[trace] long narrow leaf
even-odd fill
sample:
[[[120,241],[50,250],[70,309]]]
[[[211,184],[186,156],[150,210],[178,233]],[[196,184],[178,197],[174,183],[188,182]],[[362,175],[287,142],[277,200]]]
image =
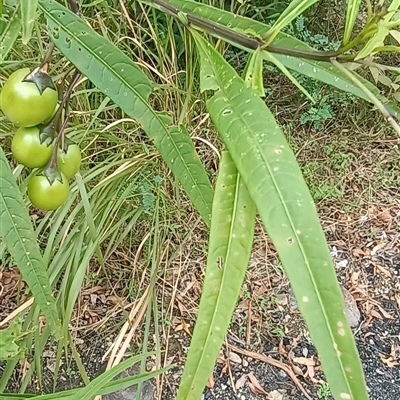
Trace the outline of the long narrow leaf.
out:
[[[361,0],[348,0],[347,3],[346,17],[344,34],[343,35],[343,41],[342,39],[343,44],[347,44],[350,40],[351,36],[354,26],[358,13],[361,2]]]
[[[108,383],[118,375],[130,367],[149,355],[142,354],[137,356],[131,357],[121,362],[109,370],[103,373],[92,381],[84,388],[76,392],[76,394],[71,397],[71,400],[90,400],[94,396]]]
[[[283,74],[305,95],[312,103],[316,103],[314,99],[308,92],[298,81],[284,65],[279,61],[277,59],[272,53],[269,53],[265,51],[263,51],[263,57],[267,60],[276,65],[276,67],[280,69]]]
[[[378,26],[378,30],[374,36],[370,38],[370,39],[358,53],[355,60],[363,59],[380,50],[376,48],[384,46],[384,42],[386,38],[389,34],[391,29],[390,21],[395,13],[398,9],[400,5],[400,0],[393,0],[391,4],[388,8],[388,13],[379,21]]]
[[[56,307],[55,301],[52,295],[45,264],[38,246],[36,238],[27,209],[22,198],[20,191],[17,185],[2,148],[0,146],[0,236],[4,241],[9,252],[15,261],[24,279],[28,285],[38,305],[46,316],[47,322],[50,326],[54,335],[58,338],[60,337],[60,324]]]
[[[98,389],[97,395],[104,395],[116,392],[138,384],[151,379],[169,370],[173,366],[169,366],[158,370],[136,375],[116,380],[113,380],[103,384],[102,388]],[[27,394],[4,394],[0,393],[0,400],[22,400],[26,399],[45,400],[60,400],[58,399],[71,400],[75,396],[80,396],[82,392],[86,388],[77,388],[54,393],[41,395]],[[95,379],[102,378],[102,375],[101,375]]]
[[[22,29],[22,41],[25,46],[30,40],[34,24],[36,19],[36,15],[38,4],[38,0],[20,0],[21,9]]]
[[[15,14],[10,20],[8,24],[2,33],[0,37],[0,64],[5,60],[8,54],[12,48],[19,34],[21,29],[21,25],[20,20]]]
[[[174,126],[166,127],[169,122],[165,115],[160,114],[154,111],[148,102],[148,98],[154,86],[144,73],[120,50],[106,39],[100,36],[74,14],[53,0],[40,0],[39,4],[48,20],[49,32],[52,39],[61,52],[106,95],[131,117],[137,120],[147,134],[154,142],[161,155],[183,187],[193,204],[208,225],[209,224],[212,204],[213,190],[205,170],[196,152],[190,137],[184,128]]]
[[[241,178],[238,173],[229,153],[225,151],[222,155],[213,206],[206,274],[196,324],[178,394],[177,400],[196,400],[200,398],[212,370],[221,347],[233,313],[243,281],[248,264],[253,240],[256,209]]]
[[[368,399],[362,370],[352,333],[345,316],[343,299],[337,281],[331,258],[312,198],[305,183],[295,157],[272,114],[255,92],[246,87],[245,83],[234,70],[210,44],[204,41],[197,32],[193,32],[200,53],[202,90],[214,90],[214,95],[207,101],[207,107],[214,124],[227,147],[244,182],[256,206],[269,235],[275,246],[292,286],[301,311],[309,328],[311,337],[319,353],[323,367],[335,399],[360,400]]]
[[[340,71],[335,67],[329,63],[303,59],[301,60],[287,55],[274,54],[275,58],[281,62],[285,67],[355,95],[365,100],[369,101],[368,96],[356,86]],[[190,12],[202,18],[207,19],[223,26],[242,31],[251,31],[257,35],[262,36],[268,33],[270,26],[254,20],[223,10],[205,4],[190,0],[168,0],[169,3],[181,9],[186,12]],[[280,32],[272,44],[284,47],[305,50],[313,50],[310,46],[298,39]],[[379,91],[374,85],[359,76],[362,81],[374,94],[378,95]],[[150,0],[141,0],[147,3],[154,5]],[[236,46],[242,48],[239,44],[231,43]],[[208,32],[216,36],[215,32]]]
[[[315,3],[320,0],[292,0],[285,10],[281,13],[279,17],[272,27],[268,35],[268,39],[267,43],[271,43],[284,27],[291,23],[294,19],[301,15],[304,11]]]

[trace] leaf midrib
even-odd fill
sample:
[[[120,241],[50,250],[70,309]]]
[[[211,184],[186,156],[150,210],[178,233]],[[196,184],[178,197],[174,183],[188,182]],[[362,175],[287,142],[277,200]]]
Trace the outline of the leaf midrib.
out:
[[[172,137],[169,131],[163,123],[161,119],[149,106],[147,102],[131,85],[111,68],[106,68],[113,73],[114,73],[115,77],[125,84],[140,100],[147,108],[158,122],[162,129],[168,137],[180,159],[182,164],[190,177],[192,183],[191,187],[195,187],[201,198],[204,204],[210,213],[209,207],[202,190],[200,189],[194,176],[192,175],[191,170],[187,165],[184,158],[180,152],[178,147]],[[62,28],[65,32],[73,37],[77,43],[81,44],[86,50],[89,53],[99,62],[104,66],[108,66],[96,53],[91,51],[85,43],[79,40],[77,36],[72,33],[66,26],[57,23],[57,19],[40,4],[40,6],[46,15],[51,18],[54,23]],[[93,30],[93,34],[103,38],[94,31]],[[139,68],[137,73],[142,73]],[[178,127],[176,127],[180,133],[181,132]],[[207,226],[210,221],[206,221]],[[140,118],[133,117],[138,120]],[[43,0],[40,1],[41,4]],[[162,138],[160,142],[161,145]]]
[[[233,239],[232,234],[233,230],[234,230],[237,212],[237,208],[239,193],[239,189],[240,175],[237,171],[236,176],[235,194],[232,212],[229,214],[233,216],[232,218],[229,230],[229,239],[226,251],[225,252],[225,258],[222,267],[221,283],[220,286],[215,304],[213,315],[211,319],[210,327],[207,331],[206,339],[203,343],[208,344],[209,340],[217,313],[216,312],[217,308],[220,303],[223,292],[221,289],[223,288],[225,283],[227,274],[226,275],[227,270],[226,265],[230,264],[229,263],[228,258],[229,257]],[[205,353],[205,347],[204,347],[200,358],[194,373],[193,374],[193,378],[189,381],[192,383],[197,375],[197,373],[200,369]],[[184,397],[187,399],[190,397],[186,396]]]
[[[223,85],[221,85],[218,71],[215,70],[214,63],[210,62],[214,71],[214,76],[217,78],[219,89],[229,101],[230,105],[235,113],[242,122],[242,123],[250,134],[266,166],[274,186],[288,219],[300,253],[307,267],[308,274],[315,290],[316,296],[320,305],[326,326],[333,343],[335,343],[334,335],[329,325],[326,311],[321,299],[320,293],[317,289],[317,286],[313,275],[311,271],[309,263],[304,251],[302,243],[295,229],[283,196],[276,181],[269,164],[265,157],[264,153],[259,145],[258,141],[254,137],[250,128],[246,120],[242,118],[242,113],[238,113],[235,106]],[[353,396],[353,392],[346,375],[344,371],[344,367],[340,359],[341,358],[334,358],[337,360],[343,375],[349,391]],[[235,79],[240,79],[239,77],[235,76]],[[207,54],[207,49],[203,50]],[[200,44],[203,45],[203,40]]]
[[[23,248],[24,254],[30,265],[33,269],[33,271],[29,278],[28,283],[32,281],[31,276],[33,275],[35,283],[31,287],[40,287],[40,291],[42,299],[42,301],[38,304],[43,311],[47,310],[46,317],[52,321],[51,325],[58,331],[53,332],[57,338],[59,333],[57,327],[58,327],[58,321],[54,318],[53,311],[50,306],[47,305],[47,303],[53,301],[53,299],[49,299],[45,292],[44,292],[40,281],[33,267],[36,263],[41,261],[34,258],[29,257],[30,253],[25,246],[22,238],[15,224],[12,222],[12,229],[15,233],[22,248]],[[3,205],[3,210],[8,216],[9,220],[13,222],[12,214],[11,214],[4,197],[3,193],[0,193],[0,197],[2,201]],[[3,178],[7,183],[7,179]],[[27,240],[32,240],[28,238]]]

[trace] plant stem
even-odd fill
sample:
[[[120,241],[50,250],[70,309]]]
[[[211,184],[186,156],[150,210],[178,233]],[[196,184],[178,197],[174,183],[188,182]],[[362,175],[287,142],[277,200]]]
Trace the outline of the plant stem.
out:
[[[264,42],[259,38],[251,37],[211,21],[202,18],[192,13],[184,11],[179,8],[172,5],[164,0],[149,0],[160,9],[170,15],[178,18],[182,23],[182,19],[177,16],[181,13],[183,13],[187,19],[187,21],[195,27],[197,27],[223,39],[249,49],[255,50],[260,47],[269,52],[298,58],[329,62],[332,57],[336,58],[338,62],[348,62],[348,57],[340,56],[340,52],[336,51],[327,51],[311,50],[292,48],[273,45],[266,46]]]
[[[389,113],[381,101],[355,76],[345,67],[339,63],[336,59],[332,58],[331,63],[335,66],[342,72],[358,87],[367,95],[370,100],[381,113],[390,124],[396,132],[396,133],[400,135],[400,127],[394,119]]]
[[[65,113],[64,120],[61,126],[54,143],[54,147],[50,161],[48,165],[50,169],[51,168],[55,169],[56,167],[58,147],[61,139],[64,139],[64,132],[69,120],[69,106],[68,106],[71,94],[81,75],[80,71],[76,68],[75,70],[70,83],[63,97],[59,108],[56,113],[52,119],[51,123],[55,129],[57,127],[63,111],[65,108]],[[79,8],[77,0],[68,0],[69,9],[78,16],[80,16]],[[53,47],[54,49],[54,43],[52,43]]]
[[[43,71],[47,72],[48,66],[51,61],[52,56],[55,46],[53,42],[50,42],[50,43],[46,52],[46,54],[42,62],[39,67],[40,70],[45,70]]]
[[[63,110],[64,108],[66,111],[65,118],[55,140],[54,144],[54,148],[52,154],[49,164],[49,168],[56,168],[58,146],[60,142],[61,138],[64,138],[64,132],[68,122],[69,118],[69,109],[68,105],[72,92],[74,88],[81,76],[80,71],[76,69],[67,90],[64,95],[61,103],[59,108],[53,118],[51,124],[55,127],[57,126]]]

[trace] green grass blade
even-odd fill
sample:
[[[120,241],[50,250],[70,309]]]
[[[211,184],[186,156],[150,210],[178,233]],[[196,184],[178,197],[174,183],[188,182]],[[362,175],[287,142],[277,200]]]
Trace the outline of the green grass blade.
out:
[[[22,41],[25,46],[28,43],[31,37],[33,28],[36,18],[36,14],[38,6],[38,0],[20,0],[21,13],[22,27]]]
[[[87,191],[81,175],[78,173],[75,177],[78,188],[81,196],[80,196],[85,210],[85,214],[88,224],[89,230],[93,243],[97,242],[97,234],[95,225],[94,218],[90,204]],[[98,243],[97,244],[96,249],[96,253],[100,265],[103,265],[104,263],[103,255],[100,247]]]
[[[196,152],[190,137],[185,129],[176,127],[167,127],[168,122],[164,115],[154,111],[148,103],[148,97],[153,89],[153,84],[141,70],[120,50],[106,39],[98,35],[84,22],[64,7],[53,0],[40,0],[39,4],[48,20],[49,32],[55,44],[64,55],[106,95],[131,117],[137,120],[145,132],[154,142],[161,155],[183,187],[193,204],[208,225],[209,224],[212,204],[213,191],[206,172]]]
[[[267,41],[268,44],[271,43],[284,27],[291,23],[294,19],[301,15],[304,11],[319,0],[293,0],[284,11],[280,15],[276,22],[275,22],[267,36],[268,40]]]
[[[104,395],[128,388],[137,384],[151,379],[169,370],[174,366],[169,366],[158,370],[136,375],[112,381],[106,383],[97,391],[97,395]],[[71,400],[78,395],[79,397],[84,389],[80,388],[78,389],[72,389],[54,393],[41,395],[27,394],[16,394],[0,393],[0,400],[23,400],[27,399],[44,400],[50,400],[67,399]]]
[[[199,399],[213,368],[220,349],[223,343],[241,288],[250,256],[253,240],[256,209],[241,178],[229,154],[226,150],[222,155],[218,176],[214,200],[205,280],[195,327],[177,398],[179,400]],[[234,135],[239,132],[234,131],[230,132]]]
[[[361,2],[361,0],[348,0],[347,5],[346,15],[345,28],[342,41],[343,44],[347,44],[350,41],[354,26],[358,13]]]
[[[8,54],[13,47],[16,40],[21,30],[21,25],[20,20],[15,13],[2,33],[0,37],[0,64],[5,60]]]
[[[255,92],[246,87],[245,83],[234,70],[212,46],[203,40],[198,33],[193,32],[201,55],[201,79],[202,89],[216,91],[207,103],[207,108],[217,130],[224,141],[248,190],[257,208],[268,233],[275,246],[292,286],[301,311],[309,328],[311,337],[317,349],[333,394],[336,399],[363,400],[368,399],[361,365],[352,333],[345,316],[343,299],[323,231],[319,222],[314,203],[303,178],[295,157],[272,114]]]
[[[56,338],[60,338],[60,324],[55,302],[51,292],[51,287],[47,273],[45,264],[38,246],[36,238],[28,212],[5,155],[0,146],[0,236],[4,241],[9,252],[15,261],[24,279],[27,283],[38,305],[46,316],[46,320]]]
[[[71,397],[71,400],[90,400],[93,396],[97,395],[102,388],[119,374],[125,370],[148,356],[150,354],[142,354],[137,356],[131,357],[121,362],[109,370],[103,373],[92,381],[84,388],[76,392],[76,394]]]
[[[351,80],[335,67],[328,63],[309,60],[300,60],[293,57],[277,54],[273,56],[287,68],[335,87],[368,101],[369,99],[364,92],[351,82]],[[202,18],[210,20],[223,26],[242,31],[250,30],[259,36],[267,34],[270,28],[269,25],[223,10],[201,3],[190,0],[168,0],[169,3],[187,12],[191,12]],[[308,50],[312,49],[309,45],[294,37],[281,32],[276,37],[273,44],[284,47]],[[378,95],[379,91],[374,85],[357,75],[362,81],[374,94]],[[249,49],[243,48],[244,50],[249,51]],[[240,48],[242,47],[231,43]],[[150,2],[149,4],[155,5]]]
[[[274,64],[278,68],[279,68],[282,73],[303,93],[312,103],[315,103],[315,101],[311,95],[308,92],[298,81],[284,65],[271,53],[269,53],[265,51],[261,52],[263,53],[264,58]]]

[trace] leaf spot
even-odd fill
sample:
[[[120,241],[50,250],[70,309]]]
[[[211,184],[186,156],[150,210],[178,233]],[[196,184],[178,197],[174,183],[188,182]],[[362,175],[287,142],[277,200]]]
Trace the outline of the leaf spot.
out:
[[[351,399],[351,395],[347,393],[340,393],[340,397],[345,400],[349,400]]]
[[[310,299],[306,296],[303,296],[302,299],[303,302],[308,302],[309,300]]]
[[[59,29],[58,27],[54,27],[52,33],[55,39],[58,39],[59,35]]]
[[[275,154],[281,154],[282,152],[282,150],[280,149],[276,149],[274,150]]]
[[[350,366],[346,366],[345,369],[346,372],[351,372],[352,368]]]
[[[345,336],[345,330],[343,328],[339,328],[338,330],[338,334],[341,336]]]
[[[339,328],[343,328],[344,324],[342,323],[344,322],[338,321],[337,325]]]
[[[301,234],[301,230],[296,230],[296,234]]]

